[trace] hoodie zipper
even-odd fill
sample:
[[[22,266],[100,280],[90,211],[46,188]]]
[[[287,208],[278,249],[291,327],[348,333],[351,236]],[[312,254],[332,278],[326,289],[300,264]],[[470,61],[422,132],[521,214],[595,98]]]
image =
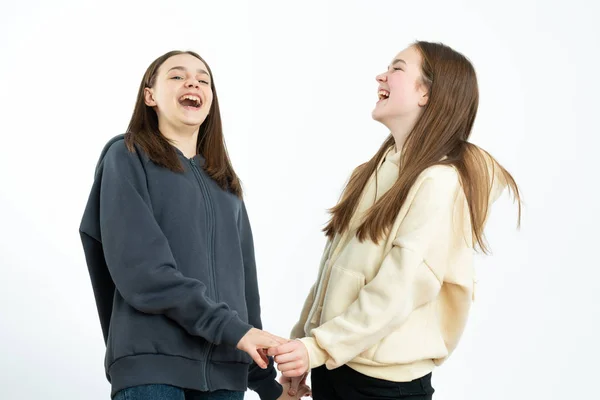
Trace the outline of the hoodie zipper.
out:
[[[207,207],[208,245],[209,280],[208,285],[209,295],[213,294],[215,302],[219,301],[217,291],[215,285],[215,276],[213,255],[215,222],[214,209],[209,190],[194,159],[189,159],[193,171],[199,184],[202,193],[206,202]],[[208,370],[210,357],[213,349],[213,344],[208,341],[209,345],[206,355],[204,370],[204,379],[206,383],[206,390],[210,392],[210,386],[208,376]]]

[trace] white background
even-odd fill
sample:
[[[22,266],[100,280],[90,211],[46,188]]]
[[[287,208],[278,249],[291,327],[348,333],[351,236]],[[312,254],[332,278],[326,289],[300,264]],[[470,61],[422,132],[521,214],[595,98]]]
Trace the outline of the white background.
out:
[[[371,157],[388,132],[369,117],[376,100],[376,77],[397,53],[416,39],[444,42],[467,55],[477,68],[482,98],[472,141],[492,152],[516,178],[526,200],[522,230],[515,230],[516,209],[506,195],[497,202],[487,230],[494,256],[477,258],[479,281],[477,299],[466,333],[452,358],[433,373],[437,400],[552,399],[596,398],[600,335],[598,233],[600,221],[598,185],[598,112],[600,31],[594,25],[600,7],[594,2],[522,1],[487,2],[465,1],[237,1],[99,1],[1,2],[0,11],[0,285],[0,397],[4,399],[109,399],[109,387],[103,372],[104,345],[78,232],[79,223],[92,181],[94,165],[106,140],[126,130],[139,84],[148,63],[171,48],[198,51],[212,67],[222,109],[226,138],[235,168],[243,180],[255,236],[265,329],[287,337],[315,275],[325,241],[320,231],[327,219],[326,209],[334,205],[352,168]],[[259,398],[249,391],[247,399]]]

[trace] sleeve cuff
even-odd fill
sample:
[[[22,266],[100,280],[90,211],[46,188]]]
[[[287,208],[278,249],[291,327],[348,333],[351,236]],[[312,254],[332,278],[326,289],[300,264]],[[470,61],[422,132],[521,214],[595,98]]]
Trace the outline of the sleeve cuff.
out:
[[[239,342],[244,335],[253,327],[239,319],[236,314],[229,322],[225,324],[221,338],[223,343],[236,347]]]
[[[307,337],[298,339],[305,345],[308,351],[309,357],[309,369],[317,368],[325,364],[328,358],[328,353],[321,348],[318,344],[315,338],[311,337]]]
[[[283,391],[282,385],[278,383],[274,378],[262,384],[257,388],[253,390],[258,394],[261,400],[274,400],[278,399],[281,395]]]

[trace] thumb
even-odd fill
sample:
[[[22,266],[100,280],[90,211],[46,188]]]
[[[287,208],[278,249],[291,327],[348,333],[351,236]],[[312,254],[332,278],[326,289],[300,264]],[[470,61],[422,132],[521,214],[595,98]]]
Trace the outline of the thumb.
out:
[[[266,351],[263,349],[257,349],[257,351],[259,355],[264,362],[264,363],[268,365],[270,362],[270,361],[267,355],[266,356]]]
[[[263,369],[267,369],[267,365],[263,359],[255,348],[250,348],[247,352],[258,366]]]

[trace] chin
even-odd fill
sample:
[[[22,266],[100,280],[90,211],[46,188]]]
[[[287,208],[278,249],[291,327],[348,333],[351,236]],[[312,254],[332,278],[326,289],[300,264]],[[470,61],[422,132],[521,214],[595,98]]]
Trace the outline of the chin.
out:
[[[377,109],[374,109],[371,115],[373,120],[383,123],[384,116],[382,116],[380,112],[379,113]]]
[[[374,112],[372,114],[373,121],[374,120],[380,123],[386,127],[386,128],[390,129],[388,124],[386,116],[383,116]]]
[[[204,117],[189,118],[191,117],[185,118],[182,121],[182,123],[188,126],[194,126],[199,127],[206,120],[207,116],[202,116]]]

